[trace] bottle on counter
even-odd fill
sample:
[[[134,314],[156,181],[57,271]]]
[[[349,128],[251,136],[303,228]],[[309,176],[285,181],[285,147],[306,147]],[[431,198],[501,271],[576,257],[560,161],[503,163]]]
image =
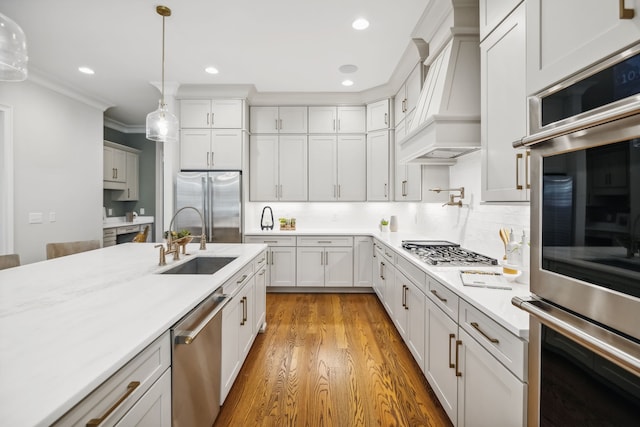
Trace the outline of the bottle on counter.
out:
[[[513,229],[511,229],[509,236],[509,240],[506,246],[507,263],[513,266],[516,265],[520,265],[519,252],[519,244],[515,240]]]

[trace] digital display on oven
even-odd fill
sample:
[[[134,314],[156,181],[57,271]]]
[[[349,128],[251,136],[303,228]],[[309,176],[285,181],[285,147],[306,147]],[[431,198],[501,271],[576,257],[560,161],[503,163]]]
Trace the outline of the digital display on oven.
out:
[[[544,157],[541,203],[541,234],[542,269],[591,283],[640,298],[640,146],[635,139],[602,146]]]

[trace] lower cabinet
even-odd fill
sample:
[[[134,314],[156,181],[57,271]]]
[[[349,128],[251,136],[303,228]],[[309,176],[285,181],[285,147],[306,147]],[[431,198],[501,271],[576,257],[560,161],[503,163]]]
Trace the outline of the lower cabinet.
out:
[[[144,426],[167,427],[171,426],[172,419],[171,398],[171,371],[169,368],[161,377],[136,403],[115,425],[120,427],[135,426]]]
[[[267,287],[292,287],[296,286],[296,236],[245,236],[244,243],[259,243],[268,245],[266,256],[266,268],[265,278]]]
[[[425,326],[426,318],[425,314],[426,308],[426,296],[417,286],[400,271],[396,270],[395,276],[394,315],[393,319],[396,326],[417,363],[424,372],[425,346]]]
[[[297,241],[297,287],[353,287],[353,236],[298,236]]]
[[[373,238],[365,236],[356,236],[354,239],[354,287],[372,287],[372,270]]]

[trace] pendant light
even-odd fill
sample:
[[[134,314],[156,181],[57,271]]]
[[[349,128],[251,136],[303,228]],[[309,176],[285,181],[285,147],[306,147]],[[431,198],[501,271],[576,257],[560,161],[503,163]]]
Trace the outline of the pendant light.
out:
[[[171,11],[168,7],[160,5],[156,7],[156,12],[161,15],[163,20],[162,33],[162,77],[161,96],[158,109],[148,114],[146,120],[146,138],[150,140],[162,142],[176,142],[178,139],[178,118],[168,110],[164,101],[164,90],[165,42],[165,18],[171,15]]]
[[[28,60],[26,38],[24,33],[20,26],[11,19],[0,13],[0,81],[22,81],[26,79],[28,74],[27,65]]]

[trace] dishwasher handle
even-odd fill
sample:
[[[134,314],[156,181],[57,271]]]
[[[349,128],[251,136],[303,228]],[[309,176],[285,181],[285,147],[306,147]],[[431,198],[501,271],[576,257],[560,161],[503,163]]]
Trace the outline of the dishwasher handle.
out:
[[[216,304],[209,314],[192,330],[184,331],[180,333],[175,335],[174,342],[176,345],[181,344],[188,345],[192,343],[196,338],[199,333],[204,329],[211,320],[217,316],[224,307],[229,299],[229,295],[225,294],[222,294],[218,304]]]

